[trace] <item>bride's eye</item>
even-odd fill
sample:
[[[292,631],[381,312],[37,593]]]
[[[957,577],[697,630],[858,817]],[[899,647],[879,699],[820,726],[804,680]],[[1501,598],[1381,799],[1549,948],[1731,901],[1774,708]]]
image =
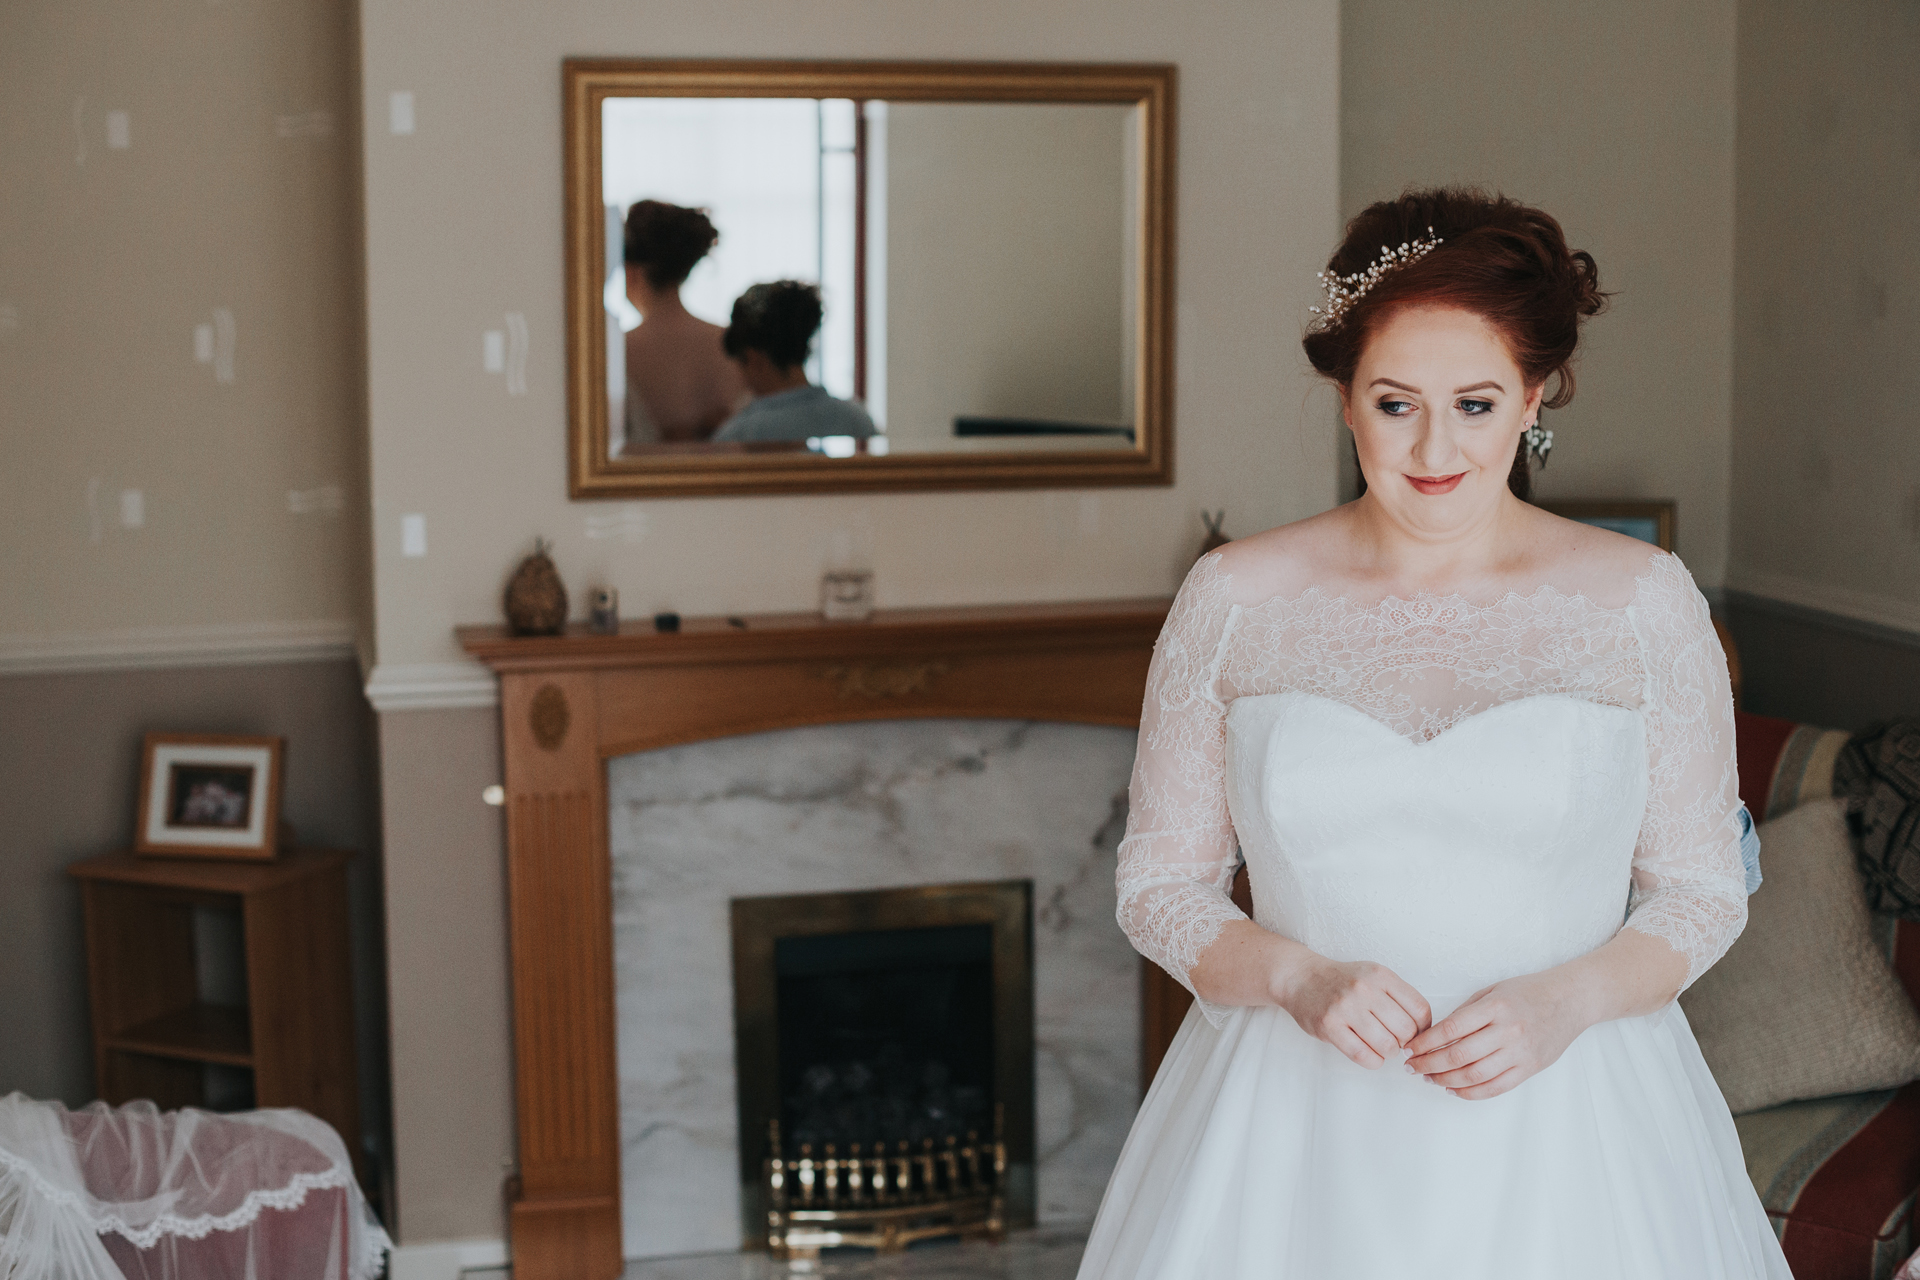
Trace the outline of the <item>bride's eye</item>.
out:
[[[1492,412],[1495,407],[1491,401],[1482,399],[1464,399],[1458,402],[1458,407],[1467,417],[1474,417],[1483,416]]]
[[[1403,416],[1414,411],[1416,406],[1411,402],[1401,399],[1384,399],[1377,404],[1380,410],[1390,416]]]

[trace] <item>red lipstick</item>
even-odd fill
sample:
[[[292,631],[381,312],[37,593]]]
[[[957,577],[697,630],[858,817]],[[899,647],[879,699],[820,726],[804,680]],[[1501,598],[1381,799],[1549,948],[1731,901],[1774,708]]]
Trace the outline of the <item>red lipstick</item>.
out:
[[[1425,477],[1407,475],[1406,478],[1419,493],[1436,496],[1450,493],[1462,480],[1466,473],[1462,472],[1447,476]]]

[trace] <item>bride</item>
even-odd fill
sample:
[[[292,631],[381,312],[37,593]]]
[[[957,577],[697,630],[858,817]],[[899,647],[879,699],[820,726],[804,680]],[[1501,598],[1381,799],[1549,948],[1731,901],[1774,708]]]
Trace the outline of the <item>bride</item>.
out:
[[[1355,219],[1323,278],[1329,301],[1304,341],[1311,363],[1338,387],[1367,488],[1358,502],[1227,546],[1194,566],[1155,650],[1118,874],[1120,922],[1135,945],[1197,996],[1136,1120],[1093,1229],[1080,1280],[1348,1280],[1451,1276],[1466,1280],[1790,1280],[1784,1258],[1745,1171],[1735,1128],[1674,997],[1723,954],[1746,922],[1728,674],[1705,604],[1679,560],[1631,539],[1557,518],[1525,503],[1531,457],[1551,446],[1538,414],[1569,402],[1579,324],[1602,307],[1595,266],[1544,212],[1470,191],[1433,189],[1372,206]],[[1255,920],[1235,909],[1226,892],[1242,858],[1250,870]]]

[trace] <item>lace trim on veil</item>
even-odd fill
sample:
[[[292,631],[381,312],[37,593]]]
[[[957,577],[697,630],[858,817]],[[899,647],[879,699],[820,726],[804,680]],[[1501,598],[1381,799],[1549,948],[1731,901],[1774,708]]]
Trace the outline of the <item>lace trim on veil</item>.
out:
[[[204,1239],[216,1232],[239,1232],[253,1226],[265,1210],[297,1211],[315,1190],[348,1189],[351,1213],[357,1208],[365,1220],[346,1236],[358,1245],[348,1262],[354,1280],[371,1280],[382,1273],[392,1240],[367,1213],[351,1170],[329,1159],[330,1167],[316,1172],[291,1172],[278,1186],[252,1189],[229,1212],[182,1215],[166,1210],[136,1225],[103,1201],[75,1187],[62,1186],[32,1160],[0,1144],[0,1228],[19,1215],[22,1202],[30,1198],[55,1211],[63,1230],[77,1229],[95,1236],[118,1235],[140,1250],[149,1250],[165,1238]],[[46,1108],[46,1114],[36,1116],[52,1151],[66,1151],[64,1131],[47,1104],[34,1104],[16,1094],[5,1100],[9,1105]],[[65,1167],[65,1176],[80,1177],[69,1156],[59,1156],[55,1168]]]
[[[263,1209],[292,1210],[301,1207],[311,1190],[347,1187],[353,1180],[341,1171],[331,1170],[316,1174],[296,1173],[283,1187],[250,1191],[239,1207],[223,1215],[204,1214],[185,1219],[166,1212],[138,1229],[116,1213],[94,1213],[88,1206],[92,1198],[54,1186],[27,1162],[0,1149],[0,1162],[12,1177],[24,1179],[31,1191],[46,1201],[69,1209],[97,1234],[118,1234],[140,1249],[150,1248],[164,1237],[204,1238],[215,1231],[235,1231],[254,1224]]]

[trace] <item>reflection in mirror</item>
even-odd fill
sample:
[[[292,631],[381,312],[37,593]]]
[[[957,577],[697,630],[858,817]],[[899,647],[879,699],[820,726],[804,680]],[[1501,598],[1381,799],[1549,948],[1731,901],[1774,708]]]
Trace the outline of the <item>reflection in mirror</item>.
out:
[[[832,457],[1135,448],[1141,215],[1140,106],[1116,103],[899,101],[797,98],[606,97],[600,103],[608,458],[790,452]]]

